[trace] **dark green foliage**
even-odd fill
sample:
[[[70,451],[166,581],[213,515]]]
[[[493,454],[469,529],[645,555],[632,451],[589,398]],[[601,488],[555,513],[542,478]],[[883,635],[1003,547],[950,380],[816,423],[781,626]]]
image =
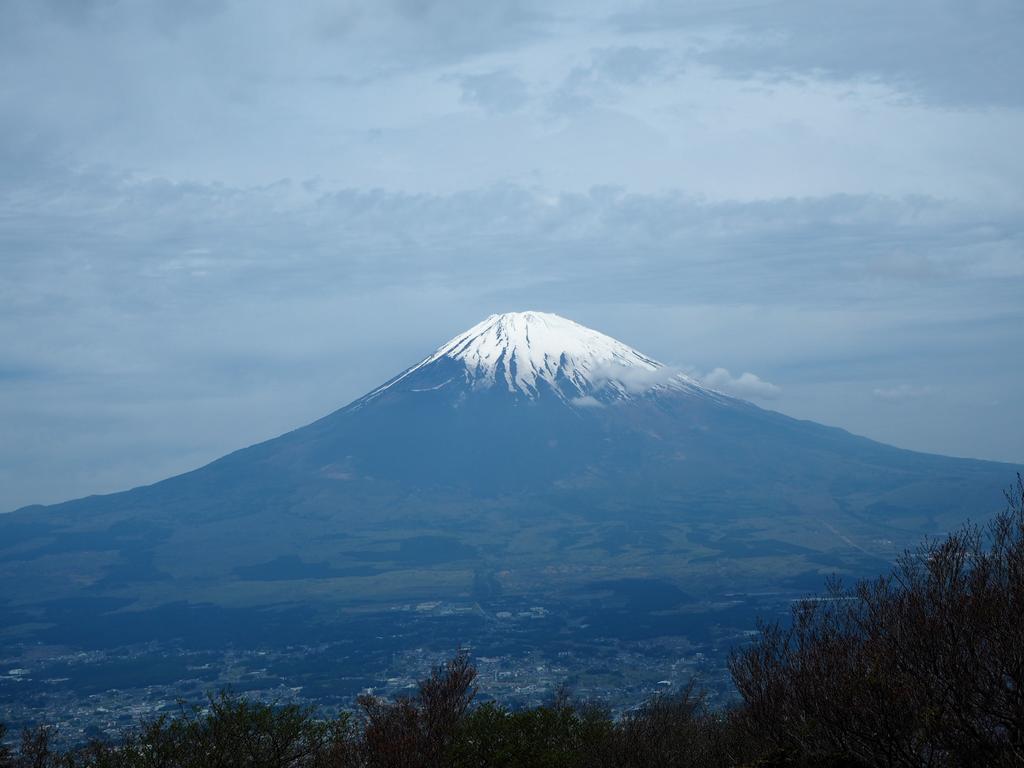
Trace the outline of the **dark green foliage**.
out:
[[[467,717],[451,755],[451,765],[458,768],[483,765],[507,768],[534,766],[546,768],[582,766],[591,764],[586,757],[598,746],[606,743],[612,730],[612,724],[606,713],[589,710],[577,711],[562,703],[516,712],[511,712],[491,702],[476,709]]]
[[[890,575],[846,589],[833,581],[824,597],[802,601],[794,607],[791,625],[764,625],[756,642],[732,654],[731,670],[743,703],[728,711],[710,712],[692,684],[675,696],[658,698],[618,719],[599,706],[574,706],[561,694],[549,705],[517,712],[490,703],[471,709],[476,672],[463,652],[421,682],[416,696],[391,702],[362,697],[358,720],[347,715],[329,722],[298,706],[269,706],[222,693],[201,707],[183,707],[177,716],[152,719],[116,744],[98,740],[72,751],[55,750],[50,729],[24,730],[16,756],[2,746],[5,730],[0,724],[0,768],[484,768],[683,768],[741,766],[768,768],[860,768],[864,766],[1021,766],[1024,760],[1024,482],[1019,478],[1006,510],[984,530],[969,526],[903,557]]]
[[[175,718],[161,717],[147,722],[116,744],[96,740],[76,750],[60,752],[51,749],[50,730],[25,731],[19,757],[10,765],[23,768],[253,768],[264,766],[303,768],[533,768],[607,768],[676,767],[732,765],[738,731],[727,718],[707,713],[690,688],[677,697],[661,698],[617,722],[602,707],[570,705],[566,698],[530,710],[510,711],[490,703],[468,711],[475,672],[462,654],[424,680],[416,697],[389,702],[367,699],[362,700],[363,727],[355,728],[347,717],[327,722],[316,719],[309,710],[293,706],[274,707],[223,694],[209,701],[207,707],[184,707]]]
[[[676,768],[728,766],[753,753],[739,740],[744,737],[728,716],[707,712],[692,685],[678,695],[657,698],[637,711],[615,721],[604,708],[593,706],[572,707],[564,700],[530,710],[511,712],[492,704],[479,707],[468,716],[450,757],[452,767],[491,766],[498,768],[632,768],[652,767]]]
[[[185,766],[215,765],[230,768],[265,765],[286,766],[306,765],[311,757],[320,753],[329,741],[333,729],[343,727],[344,723],[328,724],[315,719],[311,711],[294,705],[272,707],[224,694],[210,699],[207,706],[186,708],[175,718],[162,717],[145,724],[137,736],[127,738],[121,748],[121,762],[110,764],[147,766],[152,765]],[[133,755],[132,762],[124,762],[123,755]]]

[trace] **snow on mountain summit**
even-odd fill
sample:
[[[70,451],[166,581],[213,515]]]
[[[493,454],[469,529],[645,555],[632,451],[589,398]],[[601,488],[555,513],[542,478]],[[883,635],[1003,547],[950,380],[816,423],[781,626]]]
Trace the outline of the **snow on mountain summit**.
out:
[[[486,386],[502,382],[511,390],[530,395],[535,394],[540,380],[552,385],[563,378],[583,392],[610,374],[613,368],[637,369],[642,372],[652,373],[662,368],[661,364],[610,337],[554,314],[538,312],[494,314],[441,347],[429,358],[428,362],[445,356],[462,361],[478,386]]]
[[[426,371],[436,364],[459,362],[467,384],[473,389],[485,389],[500,386],[515,394],[535,398],[543,391],[551,392],[561,399],[582,405],[624,399],[654,388],[704,390],[698,383],[613,338],[555,314],[534,311],[494,314],[442,345],[431,355],[374,393],[370,397]],[[434,389],[450,384],[450,379],[429,388]]]

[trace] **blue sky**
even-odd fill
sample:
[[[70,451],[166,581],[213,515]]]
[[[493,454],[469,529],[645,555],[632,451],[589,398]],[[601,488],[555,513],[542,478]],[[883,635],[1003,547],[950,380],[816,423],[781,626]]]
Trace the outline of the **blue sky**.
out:
[[[0,12],[0,510],[151,482],[312,420],[358,396],[492,312],[532,308],[559,312],[771,408],[919,450],[1023,462],[1024,220],[1024,6],[1017,2],[756,2],[342,2],[11,0]]]

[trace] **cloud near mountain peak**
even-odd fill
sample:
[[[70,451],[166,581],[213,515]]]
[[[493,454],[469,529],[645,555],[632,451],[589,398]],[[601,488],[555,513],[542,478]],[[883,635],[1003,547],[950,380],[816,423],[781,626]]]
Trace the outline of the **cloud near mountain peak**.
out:
[[[757,399],[768,400],[778,398],[781,394],[782,390],[780,386],[764,380],[750,372],[744,372],[737,377],[733,377],[729,370],[721,367],[717,367],[707,374],[700,377],[705,385],[731,395],[746,399]]]

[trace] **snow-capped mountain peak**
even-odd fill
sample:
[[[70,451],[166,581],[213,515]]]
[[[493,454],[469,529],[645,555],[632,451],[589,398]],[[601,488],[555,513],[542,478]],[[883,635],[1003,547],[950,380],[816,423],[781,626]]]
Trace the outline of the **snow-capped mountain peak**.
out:
[[[501,387],[514,394],[534,398],[544,392],[549,392],[564,400],[576,403],[625,399],[654,388],[704,389],[693,380],[609,336],[552,313],[528,311],[493,315],[442,345],[434,353],[370,396],[374,396],[400,382],[418,379],[436,364],[458,362],[466,384],[475,389]],[[429,388],[434,389],[451,383],[448,379]]]
[[[503,384],[510,390],[529,395],[535,394],[541,381],[551,384],[564,380],[582,391],[591,389],[616,368],[631,369],[652,373],[662,368],[661,364],[610,337],[555,314],[530,311],[492,315],[482,322],[451,340],[436,351],[427,362],[447,356],[463,362],[476,386]]]

